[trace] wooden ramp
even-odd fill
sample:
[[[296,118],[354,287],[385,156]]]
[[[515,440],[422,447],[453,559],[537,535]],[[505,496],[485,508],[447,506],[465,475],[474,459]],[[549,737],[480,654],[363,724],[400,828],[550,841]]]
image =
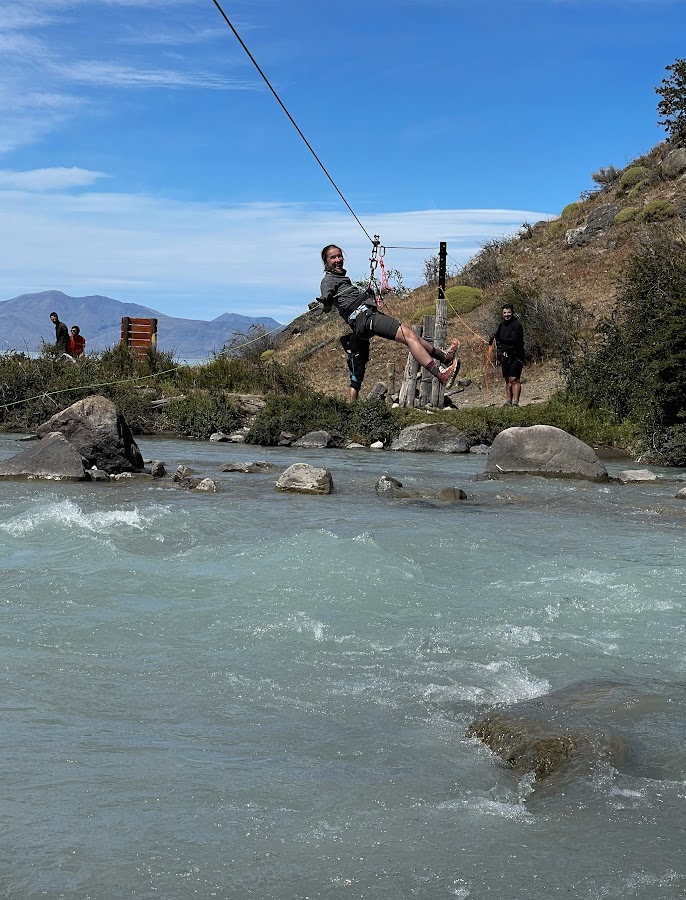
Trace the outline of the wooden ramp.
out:
[[[121,328],[121,343],[128,347],[135,356],[144,356],[149,346],[155,349],[157,341],[157,318],[139,318],[123,317]]]

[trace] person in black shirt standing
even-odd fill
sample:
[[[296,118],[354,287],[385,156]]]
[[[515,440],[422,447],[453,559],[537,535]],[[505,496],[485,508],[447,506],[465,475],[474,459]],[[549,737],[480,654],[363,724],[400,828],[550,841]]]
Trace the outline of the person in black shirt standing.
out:
[[[55,338],[56,350],[58,357],[67,352],[67,348],[69,340],[69,332],[66,324],[60,321],[57,312],[54,311],[50,313],[50,318],[55,328]]]
[[[506,400],[504,406],[518,406],[521,392],[521,376],[525,357],[523,327],[514,312],[512,304],[504,304],[502,308],[502,321],[499,325],[489,341],[489,346],[495,342],[506,386]]]

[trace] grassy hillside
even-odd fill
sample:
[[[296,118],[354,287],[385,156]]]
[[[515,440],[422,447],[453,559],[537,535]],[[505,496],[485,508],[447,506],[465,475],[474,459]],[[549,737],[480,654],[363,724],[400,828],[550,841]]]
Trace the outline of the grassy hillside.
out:
[[[652,232],[663,229],[682,233],[686,224],[686,158],[680,170],[680,156],[686,153],[664,142],[620,170],[610,166],[593,174],[598,188],[569,203],[554,220],[525,224],[515,237],[489,242],[448,285],[449,335],[458,335],[462,343],[462,374],[471,378],[474,384],[457,398],[460,406],[494,404],[502,398],[499,374],[485,369],[485,339],[500,319],[500,304],[506,300],[535,301],[540,335],[527,334],[527,345],[538,344],[542,357],[526,367],[523,403],[547,399],[559,383],[554,331],[564,329],[567,316],[574,314],[582,342],[592,342],[597,323],[612,316],[628,260]],[[347,390],[344,356],[335,338],[347,329],[337,314],[308,314],[299,319],[275,353],[278,360],[297,362],[313,389],[343,397]],[[368,391],[376,380],[386,380],[387,363],[394,362],[399,380],[406,357],[405,349],[388,341],[375,340],[365,386]],[[402,299],[390,297],[391,315],[412,323],[419,322],[435,300],[437,287],[428,285],[418,288]],[[460,315],[449,288],[461,285],[476,288],[483,299],[473,310]]]

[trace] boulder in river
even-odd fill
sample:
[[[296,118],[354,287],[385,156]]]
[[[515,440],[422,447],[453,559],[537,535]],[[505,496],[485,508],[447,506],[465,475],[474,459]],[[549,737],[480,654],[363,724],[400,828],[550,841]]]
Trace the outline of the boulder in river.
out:
[[[465,435],[454,426],[446,423],[420,423],[403,429],[391,445],[391,450],[403,451],[457,453],[465,453],[469,451],[469,445]]]
[[[59,432],[50,433],[15,456],[0,462],[0,478],[61,480],[78,481],[88,479],[81,456],[76,448]]]
[[[668,683],[652,679],[618,681],[599,679],[579,682],[536,698],[493,709],[471,722],[466,735],[480,739],[511,768],[520,773],[532,773],[537,780],[549,779],[561,789],[565,776],[589,775],[602,764],[643,777],[682,780],[686,775],[686,758],[682,746],[686,715],[686,684],[679,682]]]
[[[491,475],[506,474],[523,474],[586,479],[598,482],[608,481],[607,470],[590,446],[559,428],[547,425],[535,425],[527,427],[511,427],[500,432],[494,440],[488,455],[486,473]]]
[[[123,414],[115,404],[107,398],[95,395],[78,401],[52,417],[35,430],[41,438],[52,432],[60,432],[77,450],[84,459],[88,468],[94,466],[110,474],[143,471],[144,461]]]
[[[316,467],[302,463],[297,463],[288,467],[282,474],[276,483],[277,491],[310,494],[330,494],[333,490],[333,481],[330,471],[324,468]]]

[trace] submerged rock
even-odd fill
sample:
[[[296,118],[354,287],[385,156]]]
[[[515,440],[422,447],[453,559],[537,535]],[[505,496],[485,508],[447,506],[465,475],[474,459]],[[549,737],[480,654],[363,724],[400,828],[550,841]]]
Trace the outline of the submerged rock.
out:
[[[234,472],[248,474],[264,473],[277,468],[267,461],[241,461],[224,464],[221,468],[221,472]]]
[[[533,773],[536,779],[548,779],[557,774],[590,775],[600,764],[608,763],[617,769],[644,777],[682,779],[686,776],[686,758],[680,745],[686,721],[686,686],[681,683],[669,684],[650,679],[630,681],[591,680],[577,683],[534,699],[523,701],[493,710],[469,724],[467,735],[481,740],[510,767],[520,773]]]

